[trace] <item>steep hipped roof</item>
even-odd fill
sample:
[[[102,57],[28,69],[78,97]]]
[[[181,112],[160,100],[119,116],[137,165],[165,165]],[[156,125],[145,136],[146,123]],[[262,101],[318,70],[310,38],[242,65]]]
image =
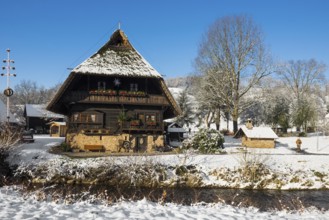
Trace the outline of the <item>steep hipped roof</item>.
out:
[[[133,47],[130,43],[124,32],[120,30],[116,30],[112,35],[109,41],[93,55],[75,68],[72,71],[52,100],[51,100],[46,109],[61,114],[65,113],[56,106],[58,102],[74,80],[77,75],[99,75],[125,77],[134,77],[155,78],[159,80],[161,88],[168,99],[171,105],[174,115],[178,115],[182,112],[164,82],[163,78]]]
[[[237,137],[241,135],[241,132],[245,134],[247,138],[265,139],[277,139],[278,137],[273,130],[269,127],[253,127],[252,129],[248,129],[246,126],[242,126],[235,135],[235,137]]]
[[[76,73],[89,74],[99,74],[112,75],[129,76],[152,77],[161,78],[161,75],[139,54],[133,47],[128,40],[127,36],[120,30],[116,30],[112,35],[109,41],[93,55],[78,66],[74,68],[72,72]]]

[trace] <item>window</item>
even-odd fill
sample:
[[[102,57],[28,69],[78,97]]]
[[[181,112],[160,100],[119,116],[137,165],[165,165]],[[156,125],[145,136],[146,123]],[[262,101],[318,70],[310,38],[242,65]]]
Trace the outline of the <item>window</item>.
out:
[[[141,126],[145,126],[147,128],[154,128],[155,126],[159,126],[160,124],[159,119],[160,121],[159,113],[157,112],[146,112],[138,111],[133,119],[139,120],[141,122]]]
[[[80,122],[87,122],[88,120],[88,115],[86,114],[81,114],[80,117]]]
[[[95,114],[91,114],[90,116],[91,122],[95,123],[96,121],[96,115]]]
[[[143,113],[139,113],[138,115],[138,119],[142,121],[143,123],[145,118]]]
[[[130,91],[138,91],[138,84],[136,83],[131,83],[130,86]]]
[[[148,121],[155,122],[156,122],[156,115],[154,114],[148,114],[147,113],[146,118],[147,123]]]
[[[98,90],[106,90],[106,82],[102,81],[104,82],[99,81],[98,84]]]
[[[146,114],[145,119],[146,117],[146,124],[150,126],[155,126],[156,124],[156,114],[154,113],[150,114]]]
[[[101,123],[102,121],[102,116],[101,114],[89,113],[83,112],[85,113],[74,113],[71,118],[71,122],[78,123]]]

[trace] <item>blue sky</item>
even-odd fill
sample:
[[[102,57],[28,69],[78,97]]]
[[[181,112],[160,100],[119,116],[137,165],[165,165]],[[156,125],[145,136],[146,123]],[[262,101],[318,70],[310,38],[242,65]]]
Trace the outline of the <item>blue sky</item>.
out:
[[[75,67],[98,50],[118,27],[118,22],[121,21],[121,28],[126,34],[133,45],[151,65],[167,78],[187,75],[194,71],[193,64],[202,36],[215,21],[223,16],[244,14],[252,17],[257,25],[261,27],[265,36],[265,41],[276,60],[290,60],[309,59],[313,58],[329,65],[329,1],[323,0],[229,0],[127,0],[123,1],[99,0],[29,0],[1,1],[0,19],[1,23],[0,40],[0,56],[1,60],[6,58],[6,49],[11,48],[11,57],[15,62],[17,77],[12,79],[12,87],[23,79],[35,81],[40,85],[49,87],[65,80],[69,73],[67,69]],[[5,77],[0,77],[0,90],[5,87]],[[329,70],[325,74],[329,79]]]

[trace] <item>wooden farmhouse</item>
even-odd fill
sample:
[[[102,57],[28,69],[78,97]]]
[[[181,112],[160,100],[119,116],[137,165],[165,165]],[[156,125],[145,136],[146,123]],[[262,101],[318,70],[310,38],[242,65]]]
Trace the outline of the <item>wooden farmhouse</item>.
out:
[[[275,146],[275,141],[278,137],[273,130],[269,127],[253,127],[253,126],[250,120],[248,120],[247,124],[244,126],[240,127],[240,128],[237,132],[234,137],[237,138],[242,138],[242,146],[253,148],[274,148]]]
[[[123,31],[117,29],[112,35],[109,41],[93,55],[72,70],[70,74],[48,106],[47,110],[68,116],[66,141],[71,147],[83,150],[103,150],[117,152],[125,142],[135,151],[152,151],[156,148],[164,146],[164,124],[163,120],[177,116],[181,111],[167,87],[162,77],[131,45]]]

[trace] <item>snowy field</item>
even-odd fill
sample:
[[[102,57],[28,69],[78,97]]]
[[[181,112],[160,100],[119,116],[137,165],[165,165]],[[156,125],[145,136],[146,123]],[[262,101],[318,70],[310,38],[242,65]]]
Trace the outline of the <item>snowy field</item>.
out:
[[[47,201],[39,202],[32,196],[26,198],[20,195],[14,187],[2,187],[0,191],[0,219],[122,219],[329,219],[329,211],[323,212],[313,209],[291,212],[283,211],[261,212],[254,208],[241,208],[220,204],[198,204],[190,206],[186,206],[169,203],[163,205],[145,200],[135,202],[123,201],[112,205],[100,204],[93,204],[86,202],[79,202],[72,204],[65,204],[65,202],[55,202]],[[303,173],[300,175],[310,175],[316,171],[321,172],[325,175],[329,175],[329,137],[302,137],[302,149],[306,151],[302,154],[295,152],[295,144],[296,138],[279,138],[276,149],[248,149],[248,153],[256,157],[261,157],[270,167],[278,172],[287,173]],[[126,163],[131,160],[144,162],[150,160],[154,163],[171,164],[192,164],[197,165],[206,173],[214,169],[225,168],[234,169],[239,166],[240,155],[244,150],[235,139],[226,138],[225,149],[228,154],[220,155],[197,155],[189,154],[142,157],[108,157],[92,159],[74,160],[70,162],[79,161],[80,166],[96,166],[107,161],[118,163]],[[10,163],[21,166],[36,165],[50,161],[62,161],[66,157],[50,154],[46,150],[64,140],[60,138],[50,138],[46,136],[35,136],[36,142],[32,144],[25,144],[12,151],[9,158]],[[207,175],[204,181],[210,185],[222,184],[217,179]],[[285,188],[303,188],[303,186],[296,183],[288,183]],[[322,188],[321,184],[315,181],[313,189]]]

